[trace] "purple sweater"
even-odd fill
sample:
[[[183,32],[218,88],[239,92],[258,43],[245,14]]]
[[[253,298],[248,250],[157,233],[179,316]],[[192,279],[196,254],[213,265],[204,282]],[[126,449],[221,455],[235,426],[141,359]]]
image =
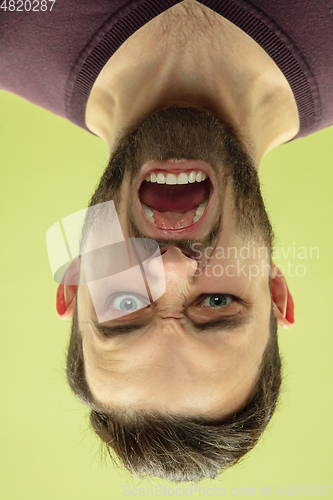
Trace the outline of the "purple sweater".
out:
[[[90,91],[102,67],[126,39],[142,26],[161,13],[180,1],[174,0],[77,0],[73,2],[66,0],[56,0],[51,11],[52,2],[48,1],[46,11],[35,12],[0,10],[0,88],[18,95],[69,120],[85,129],[85,110]],[[304,136],[333,124],[333,0],[250,0],[201,0],[200,2],[229,20],[251,36],[270,56],[285,75],[293,91],[299,111],[301,127],[297,137]],[[31,5],[37,7],[37,0],[31,0]],[[22,3],[15,0],[16,8]]]

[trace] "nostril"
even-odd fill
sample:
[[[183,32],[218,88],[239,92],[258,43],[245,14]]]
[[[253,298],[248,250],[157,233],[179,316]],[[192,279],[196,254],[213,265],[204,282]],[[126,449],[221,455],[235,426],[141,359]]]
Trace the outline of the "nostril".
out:
[[[181,253],[187,257],[193,260],[198,261],[198,258],[191,253],[191,252],[183,250],[181,247],[178,247],[177,244],[174,248],[178,250],[179,250],[180,254]],[[163,255],[172,247],[168,247],[163,249],[160,249],[160,254]],[[197,251],[196,253],[198,253]]]

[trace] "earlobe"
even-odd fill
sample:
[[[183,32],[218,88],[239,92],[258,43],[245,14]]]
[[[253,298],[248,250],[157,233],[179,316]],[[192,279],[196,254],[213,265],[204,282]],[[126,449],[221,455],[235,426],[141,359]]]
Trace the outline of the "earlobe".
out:
[[[294,318],[294,302],[290,292],[285,278],[282,273],[277,266],[273,262],[272,266],[270,284],[271,282],[271,289],[273,304],[274,312],[278,323],[282,326],[287,329],[292,327],[295,321]]]
[[[78,271],[77,264],[76,260],[71,263],[66,272],[57,290],[56,301],[56,308],[57,314],[62,320],[66,320],[73,316],[75,305],[78,280],[79,276]]]

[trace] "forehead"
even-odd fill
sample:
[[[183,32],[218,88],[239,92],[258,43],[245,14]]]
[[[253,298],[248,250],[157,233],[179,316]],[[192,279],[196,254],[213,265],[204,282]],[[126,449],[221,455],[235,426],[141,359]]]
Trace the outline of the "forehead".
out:
[[[88,383],[94,395],[102,404],[122,406],[128,404],[140,409],[165,410],[183,412],[187,411],[209,413],[218,411],[226,414],[245,402],[254,386],[257,377],[262,355],[266,346],[269,333],[269,313],[256,318],[257,322],[251,325],[245,330],[231,333],[221,336],[194,336],[189,331],[178,335],[166,325],[161,328],[152,327],[142,336],[137,336],[131,339],[119,339],[106,345],[98,342],[92,332],[84,332],[83,337],[85,368]]]

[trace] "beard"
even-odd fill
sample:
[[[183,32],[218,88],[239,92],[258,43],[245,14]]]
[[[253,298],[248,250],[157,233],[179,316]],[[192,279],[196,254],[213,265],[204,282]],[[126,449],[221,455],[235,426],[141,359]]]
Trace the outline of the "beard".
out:
[[[188,159],[206,161],[214,171],[217,179],[217,189],[221,198],[220,208],[216,221],[205,238],[176,240],[169,238],[155,240],[161,248],[172,245],[186,252],[189,256],[194,255],[193,244],[199,245],[203,249],[214,246],[222,229],[223,215],[222,211],[224,195],[227,186],[231,185],[235,225],[235,230],[245,238],[250,237],[258,242],[264,243],[271,254],[273,243],[273,231],[262,198],[257,170],[245,148],[230,125],[223,122],[211,112],[191,107],[172,107],[159,110],[145,117],[133,126],[121,133],[116,142],[109,162],[97,188],[90,201],[90,206],[113,200],[117,210],[122,200],[121,193],[124,181],[128,179],[131,185],[145,163],[152,160],[165,161],[172,159]],[[129,234],[131,238],[149,238],[149,235],[141,233],[135,224],[131,205],[128,211]]]

